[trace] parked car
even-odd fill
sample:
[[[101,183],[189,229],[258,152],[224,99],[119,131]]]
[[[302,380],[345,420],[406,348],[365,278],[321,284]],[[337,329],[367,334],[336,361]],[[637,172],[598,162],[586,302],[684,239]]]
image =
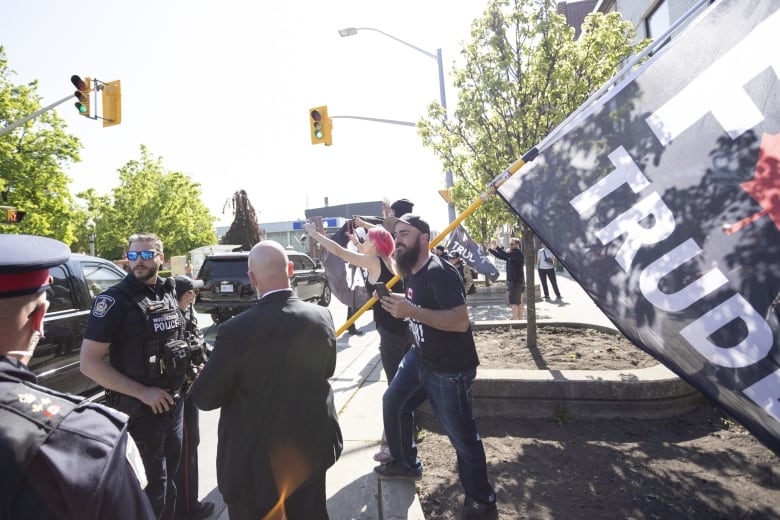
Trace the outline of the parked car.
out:
[[[250,283],[247,272],[248,252],[217,253],[206,257],[197,277],[204,282],[204,287],[199,292],[195,305],[196,312],[210,314],[215,323],[219,323],[245,310],[255,304],[257,300],[255,292]],[[304,300],[315,302],[323,306],[329,306],[331,299],[331,290],[321,263],[313,261],[308,255],[299,252],[287,251],[288,256],[295,266],[291,284],[298,297]]]
[[[45,336],[41,339],[29,364],[29,368],[37,374],[42,385],[61,391],[88,396],[99,393],[101,389],[96,383],[81,373],[79,363],[82,336],[94,300],[101,292],[122,280],[127,274],[112,262],[96,257],[79,254],[72,254],[69,260],[64,264],[51,268],[52,283],[47,292],[47,298],[50,303],[44,322]]]

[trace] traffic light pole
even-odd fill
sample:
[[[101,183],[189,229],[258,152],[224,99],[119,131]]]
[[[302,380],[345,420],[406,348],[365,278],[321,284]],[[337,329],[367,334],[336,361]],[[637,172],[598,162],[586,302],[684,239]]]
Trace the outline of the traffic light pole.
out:
[[[375,118],[359,116],[330,116],[331,119],[341,118],[346,119],[351,119],[362,120],[381,123],[398,125],[403,126],[407,126],[416,127],[416,123],[407,121],[391,120],[387,119]]]
[[[0,130],[0,136],[1,136],[35,118],[49,110],[50,110],[63,103],[72,99],[74,94],[70,94],[64,98],[41,109],[7,126]]]

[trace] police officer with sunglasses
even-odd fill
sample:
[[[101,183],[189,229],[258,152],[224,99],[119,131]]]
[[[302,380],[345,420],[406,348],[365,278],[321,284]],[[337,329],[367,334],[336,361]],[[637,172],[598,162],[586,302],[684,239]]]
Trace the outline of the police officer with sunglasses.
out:
[[[146,492],[158,519],[175,519],[176,488],[173,479],[181,457],[183,422],[181,391],[190,361],[190,351],[184,337],[182,320],[172,280],[159,277],[158,272],[164,261],[163,245],[159,237],[150,233],[139,233],[130,237],[127,256],[130,271],[123,281],[96,297],[87,325],[81,350],[81,371],[107,390],[108,403],[129,416],[129,430],[136,442],[146,469],[148,484]]]

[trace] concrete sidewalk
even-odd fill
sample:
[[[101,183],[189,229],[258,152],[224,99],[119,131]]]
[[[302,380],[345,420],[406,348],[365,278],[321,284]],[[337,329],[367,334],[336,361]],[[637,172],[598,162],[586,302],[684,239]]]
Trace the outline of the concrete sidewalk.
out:
[[[348,360],[343,366],[337,366],[336,375],[331,379],[344,438],[344,450],[340,459],[327,473],[328,511],[332,520],[364,519],[369,520],[425,520],[413,482],[380,480],[372,471],[376,463],[372,458],[379,448],[382,429],[381,399],[387,384],[378,355],[379,337],[368,316],[357,321],[366,334],[362,336],[343,335],[339,340],[339,357]],[[537,301],[537,319],[541,321],[556,321],[611,326],[610,322],[575,281],[559,273],[558,280],[562,301]],[[469,310],[472,321],[507,321],[512,314],[504,301],[502,285],[469,297]],[[213,517],[225,520],[229,517],[216,488],[205,498],[218,503],[217,511]],[[341,355],[344,349],[349,349],[351,356]]]

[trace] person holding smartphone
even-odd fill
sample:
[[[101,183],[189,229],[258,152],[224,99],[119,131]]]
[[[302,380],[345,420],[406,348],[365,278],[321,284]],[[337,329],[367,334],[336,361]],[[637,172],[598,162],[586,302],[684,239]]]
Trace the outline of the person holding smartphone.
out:
[[[385,283],[395,276],[391,255],[394,251],[394,240],[390,232],[379,225],[368,228],[366,239],[358,245],[359,251],[352,251],[341,246],[318,231],[313,222],[306,222],[305,227],[308,236],[317,241],[328,251],[349,263],[366,270],[368,274],[366,282],[368,291],[380,293],[387,290]],[[380,355],[388,383],[393,380],[401,360],[414,341],[412,334],[405,320],[395,318],[377,302],[372,308],[375,324],[380,337]],[[379,462],[386,462],[392,460],[383,437],[382,449],[373,458]],[[403,293],[403,283],[397,283],[392,287],[392,292]]]

